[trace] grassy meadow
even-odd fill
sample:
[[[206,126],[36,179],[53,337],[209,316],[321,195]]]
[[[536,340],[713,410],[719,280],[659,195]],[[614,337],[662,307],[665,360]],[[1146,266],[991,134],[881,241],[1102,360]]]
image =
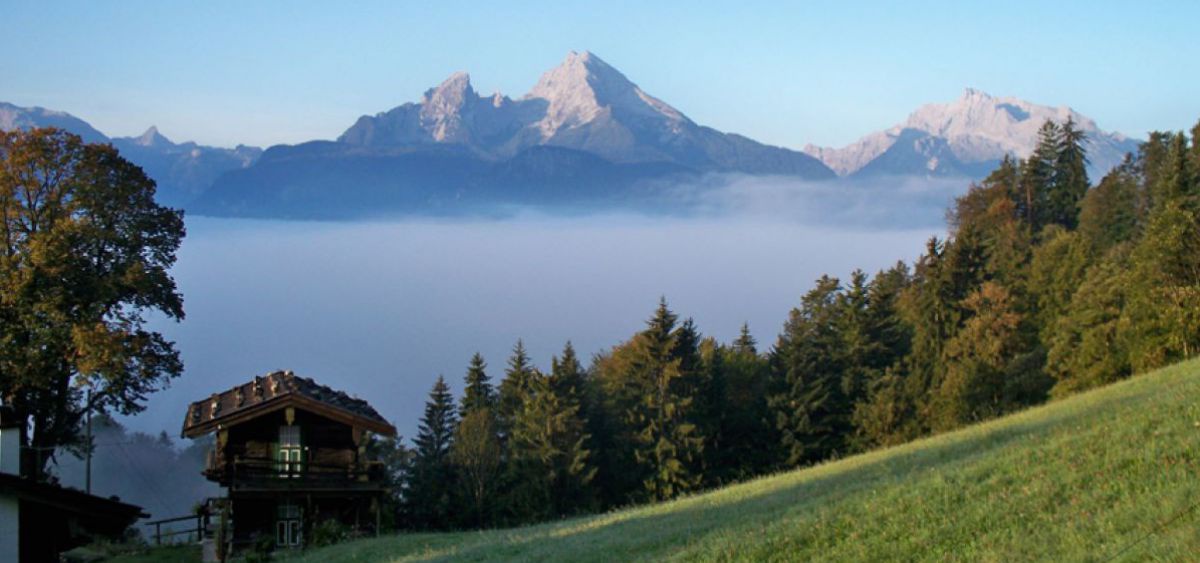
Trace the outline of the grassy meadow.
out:
[[[303,562],[465,560],[475,561],[526,560],[612,561],[635,560],[894,560],[1068,561],[1145,560],[1186,560],[1200,557],[1200,511],[1189,508],[1200,500],[1200,361],[1190,361],[1130,380],[956,432],[808,468],[767,477],[667,503],[509,530],[434,534],[402,534],[312,550],[290,559]]]

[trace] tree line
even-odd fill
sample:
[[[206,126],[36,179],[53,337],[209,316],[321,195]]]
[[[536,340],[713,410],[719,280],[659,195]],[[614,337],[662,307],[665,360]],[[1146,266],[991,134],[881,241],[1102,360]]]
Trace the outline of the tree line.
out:
[[[1188,134],[1157,132],[1093,187],[1086,174],[1085,134],[1071,120],[1043,124],[1035,151],[1026,159],[1005,158],[987,178],[973,185],[947,209],[948,237],[929,239],[923,254],[911,264],[901,262],[872,276],[856,270],[846,280],[823,275],[793,309],[775,342],[763,350],[745,325],[737,339],[725,344],[703,335],[691,319],[680,319],[663,299],[638,334],[583,363],[569,342],[544,371],[536,367],[518,340],[497,384],[480,354],[469,360],[462,396],[455,399],[443,377],[434,384],[411,449],[399,440],[378,441],[372,447],[387,461],[394,487],[393,512],[399,526],[421,529],[482,528],[526,523],[670,498],[776,471],[808,465],[957,428],[1195,356],[1200,338],[1200,123]]]

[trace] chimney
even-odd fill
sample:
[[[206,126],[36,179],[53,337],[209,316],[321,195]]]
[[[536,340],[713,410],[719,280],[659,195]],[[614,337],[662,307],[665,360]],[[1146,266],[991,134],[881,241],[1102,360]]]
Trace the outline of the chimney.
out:
[[[20,435],[23,421],[19,420],[14,410],[7,406],[0,406],[0,472],[15,475],[20,475]]]

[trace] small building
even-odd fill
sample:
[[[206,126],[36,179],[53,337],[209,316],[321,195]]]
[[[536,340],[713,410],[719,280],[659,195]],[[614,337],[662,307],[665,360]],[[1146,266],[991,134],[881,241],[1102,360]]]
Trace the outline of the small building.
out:
[[[20,434],[25,420],[16,417],[9,407],[0,406],[0,563],[58,561],[60,553],[102,538],[120,539],[127,528],[138,519],[146,516],[138,506],[123,503],[114,498],[106,498],[22,477],[20,470]]]
[[[353,530],[378,532],[381,502],[386,491],[385,472],[381,462],[369,458],[366,449],[370,433],[394,437],[395,429],[366,402],[286,371],[276,371],[189,405],[181,435],[191,439],[215,432],[216,438],[203,474],[227,490],[225,521],[229,523],[227,542],[236,551],[272,537],[276,547],[298,547],[305,544],[315,525],[331,519]]]

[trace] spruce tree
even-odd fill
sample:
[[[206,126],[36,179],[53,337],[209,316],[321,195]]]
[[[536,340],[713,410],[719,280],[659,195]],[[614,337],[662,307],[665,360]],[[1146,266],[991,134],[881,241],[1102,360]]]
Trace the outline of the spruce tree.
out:
[[[456,422],[455,408],[453,398],[443,377],[439,376],[431,391],[415,440],[415,448],[411,480],[406,488],[409,493],[409,509],[414,525],[419,528],[443,528],[451,525],[453,485],[448,457],[453,440]]]
[[[1089,269],[1064,314],[1057,318],[1046,342],[1048,348],[1047,373],[1056,380],[1051,395],[1059,397],[1116,381],[1129,375],[1132,370],[1130,363],[1127,344],[1122,338],[1121,320],[1130,287],[1135,284],[1129,265],[1129,244],[1115,246],[1096,266]]]
[[[1181,132],[1171,136],[1168,144],[1167,151],[1158,170],[1156,181],[1157,185],[1154,191],[1158,194],[1159,210],[1169,202],[1178,202],[1180,207],[1194,212],[1198,207],[1196,199],[1196,181],[1188,146],[1187,138]]]
[[[534,521],[548,517],[572,514],[586,507],[589,499],[588,486],[596,472],[590,461],[591,453],[587,444],[589,437],[585,430],[585,422],[580,416],[580,407],[553,391],[549,377],[535,373],[528,381],[528,397],[515,417],[510,443],[510,481],[513,485],[509,495],[509,507],[517,521]]]
[[[498,417],[502,436],[507,436],[511,430],[513,421],[529,393],[528,387],[536,371],[525,349],[523,341],[519,339],[514,347],[508,363],[504,378],[499,387],[498,408]]]
[[[744,322],[740,329],[738,338],[733,341],[733,348],[740,353],[757,354],[757,342],[751,333],[748,324]]]
[[[486,408],[494,410],[497,399],[496,392],[486,371],[486,363],[481,355],[477,351],[471,359],[469,367],[464,379],[464,392],[460,404],[460,417],[465,417],[469,412],[479,409]]]
[[[1047,120],[1039,130],[1037,143],[1031,156],[1021,163],[1019,190],[1020,204],[1016,207],[1024,213],[1024,218],[1029,225],[1033,233],[1039,232],[1043,226],[1051,222],[1058,212],[1051,207],[1054,203],[1050,195],[1055,190],[1055,167],[1058,160],[1059,138],[1059,128],[1053,121]]]
[[[451,460],[456,468],[461,487],[461,495],[466,497],[462,503],[468,516],[464,521],[481,529],[491,523],[494,511],[489,501],[498,487],[503,458],[500,432],[496,409],[496,392],[486,371],[486,364],[480,353],[474,353],[464,378],[465,386],[459,409],[459,420],[454,436],[454,445],[451,451]]]
[[[1169,201],[1153,215],[1144,235],[1134,248],[1132,258],[1132,273],[1128,304],[1123,308],[1121,324],[1134,371],[1144,371],[1194,356],[1200,348],[1200,223],[1193,212],[1186,208],[1186,196]]]
[[[1142,227],[1144,218],[1139,212],[1139,201],[1142,197],[1135,164],[1128,156],[1123,163],[1106,175],[1096,187],[1088,192],[1081,203],[1078,233],[1094,256],[1102,256],[1116,245],[1133,239]]]
[[[463,520],[479,528],[487,526],[491,520],[491,500],[498,486],[502,462],[502,450],[494,413],[489,406],[476,406],[467,410],[457,425],[449,457],[456,470],[456,474],[462,486],[461,496],[467,497],[465,502],[467,517]]]
[[[772,365],[775,391],[769,400],[780,436],[783,461],[788,466],[814,463],[844,450],[850,418],[850,407],[843,392],[841,379],[845,364],[839,327],[839,301],[841,290],[840,281],[824,275],[803,298],[801,308],[793,309],[772,353]]]
[[[586,384],[584,370],[570,341],[564,345],[561,355],[552,358],[549,382],[552,391],[556,393],[559,397],[576,405],[582,406]]]
[[[663,298],[646,328],[633,339],[630,350],[631,370],[630,378],[638,382],[642,393],[626,414],[626,420],[634,429],[634,458],[642,470],[645,496],[654,500],[665,500],[694,489],[700,484],[702,476],[694,472],[703,448],[703,442],[691,417],[694,399],[686,394],[689,389],[688,374],[682,370],[683,360],[692,353],[679,343],[679,333],[675,330],[677,318]]]
[[[1069,117],[1058,129],[1057,148],[1054,166],[1054,191],[1049,195],[1050,205],[1053,210],[1049,221],[1073,229],[1077,223],[1079,202],[1085,197],[1090,184],[1086,170],[1088,160],[1083,145],[1086,140],[1086,134],[1077,128],[1073,118]]]

